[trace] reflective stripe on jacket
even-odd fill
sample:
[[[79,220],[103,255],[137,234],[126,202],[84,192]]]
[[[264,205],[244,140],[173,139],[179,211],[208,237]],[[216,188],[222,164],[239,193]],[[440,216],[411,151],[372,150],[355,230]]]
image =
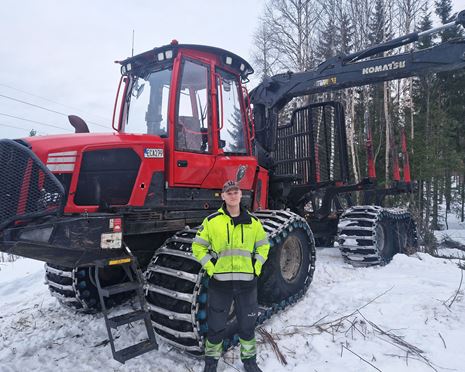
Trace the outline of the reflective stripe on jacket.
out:
[[[218,212],[206,217],[199,229],[192,245],[193,254],[202,265],[209,275],[218,280],[250,280],[261,273],[261,269],[268,256],[269,244],[266,233],[260,221],[254,216],[242,209],[235,226],[232,217],[227,213],[225,205]]]

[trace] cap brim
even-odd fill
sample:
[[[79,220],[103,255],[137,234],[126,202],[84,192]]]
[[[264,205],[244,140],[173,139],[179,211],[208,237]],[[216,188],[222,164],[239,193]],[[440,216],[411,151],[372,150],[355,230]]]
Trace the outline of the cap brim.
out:
[[[234,190],[239,190],[241,189],[237,186],[231,186],[233,187],[229,187],[225,189],[222,191],[223,193]]]

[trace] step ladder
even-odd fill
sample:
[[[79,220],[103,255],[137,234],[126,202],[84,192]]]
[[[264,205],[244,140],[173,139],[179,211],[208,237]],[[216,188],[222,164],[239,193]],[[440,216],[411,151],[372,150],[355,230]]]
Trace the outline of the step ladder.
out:
[[[112,259],[100,260],[95,262],[94,273],[95,282],[99,295],[101,307],[105,322],[111,348],[114,359],[124,364],[128,360],[153,350],[159,350],[151,320],[149,311],[145,299],[143,287],[143,278],[138,266],[136,257],[130,255]],[[141,342],[116,351],[112,330],[132,322],[140,320],[144,320],[148,338]],[[110,313],[105,304],[105,299],[112,295],[135,290],[140,309],[132,311],[113,317],[109,317]],[[98,269],[118,265],[124,269],[127,277],[127,281],[119,284],[102,287],[98,275]]]

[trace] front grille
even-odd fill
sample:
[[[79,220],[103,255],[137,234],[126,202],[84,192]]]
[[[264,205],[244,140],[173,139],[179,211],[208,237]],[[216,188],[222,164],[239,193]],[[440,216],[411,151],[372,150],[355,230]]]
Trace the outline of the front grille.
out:
[[[129,201],[139,169],[141,161],[138,155],[130,148],[121,149],[101,150],[84,152],[82,161],[76,193],[74,199],[75,205],[126,205]]]
[[[53,214],[61,211],[64,200],[64,190],[62,185],[42,163],[33,152],[23,145],[11,140],[0,140],[0,228],[3,228],[14,221],[27,219],[35,217]]]

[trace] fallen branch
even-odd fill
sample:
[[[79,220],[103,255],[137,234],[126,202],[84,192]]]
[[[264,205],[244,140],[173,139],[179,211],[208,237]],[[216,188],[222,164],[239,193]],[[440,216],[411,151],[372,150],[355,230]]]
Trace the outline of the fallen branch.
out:
[[[440,333],[438,333],[444,345],[444,348],[447,349],[447,347],[444,339]]]
[[[360,314],[373,328],[381,334],[386,336],[392,340],[395,343],[404,347],[409,350],[414,352],[415,354],[419,354],[424,353],[424,351],[413,345],[404,340],[403,339],[402,337],[390,332],[384,331],[383,329],[373,322],[364,317],[363,314]]]
[[[291,328],[289,327],[298,328],[314,328],[321,333],[326,332],[334,337],[333,328],[339,329],[343,322],[384,295],[390,291],[395,287],[393,285],[392,287],[370,300],[362,306],[356,309],[350,313],[333,320],[322,323],[319,322],[329,316],[327,315],[322,317],[311,325],[290,325],[284,328]],[[294,334],[296,332],[290,332],[286,333],[279,333],[279,335],[286,336]],[[357,328],[355,329],[358,331],[366,338],[366,334]],[[352,324],[354,323],[348,321]],[[331,332],[329,331],[331,328]]]
[[[106,339],[102,341],[92,346],[94,347],[105,346],[111,341],[108,339]],[[117,336],[113,338],[115,339],[115,340],[119,338],[119,336]]]
[[[378,371],[382,372],[382,370],[381,370],[365,359],[363,358],[359,355],[348,348],[344,345],[342,343],[342,348],[347,350],[353,354],[366,363]]]
[[[270,344],[278,359],[282,365],[287,365],[287,361],[285,357],[280,350],[272,335],[263,328],[259,327],[257,331],[262,337],[266,342]]]
[[[241,371],[233,365],[229,363],[225,360],[223,360],[225,364],[226,364],[230,367],[236,370],[237,371]]]
[[[452,239],[449,235],[443,235],[442,241],[440,242],[440,246],[445,248],[461,250],[461,251],[465,251],[465,245],[464,245],[457,241]]]
[[[455,301],[461,289],[462,284],[463,280],[463,270],[461,270],[461,277],[458,289],[457,290],[455,293],[455,295],[451,301],[452,302],[448,305],[448,308],[451,308],[452,305]],[[447,300],[446,301],[447,303]]]
[[[304,327],[313,327],[321,321],[329,316],[329,314],[326,314],[326,315],[319,319],[311,325],[289,325],[285,327],[284,328],[284,329],[293,327],[295,328]]]
[[[392,333],[385,331],[375,323],[369,320],[360,313],[360,314],[373,328],[375,330],[382,335],[386,336],[390,340],[381,339],[388,343],[401,349],[407,352],[407,359],[410,352],[413,355],[418,357],[417,360],[421,361],[437,372],[437,369],[433,365],[431,361],[422,355],[424,351],[406,341],[401,337]],[[392,342],[388,341],[391,340]]]
[[[393,286],[375,297],[360,307],[351,312],[351,313],[330,321],[323,323],[318,323],[319,321],[316,322],[311,325],[307,325],[295,326],[301,328],[311,328],[315,327],[323,332],[328,330],[326,329],[336,326],[340,326],[342,322],[355,314],[372,303],[378,299],[383,296],[394,288]],[[321,320],[328,316],[324,316],[319,320]]]
[[[452,260],[461,260],[465,259],[465,256],[461,255],[463,256],[444,255],[436,254],[431,254],[432,257],[445,259]]]
[[[194,369],[189,366],[188,365],[184,363],[184,365],[187,371],[192,372],[194,372]]]

